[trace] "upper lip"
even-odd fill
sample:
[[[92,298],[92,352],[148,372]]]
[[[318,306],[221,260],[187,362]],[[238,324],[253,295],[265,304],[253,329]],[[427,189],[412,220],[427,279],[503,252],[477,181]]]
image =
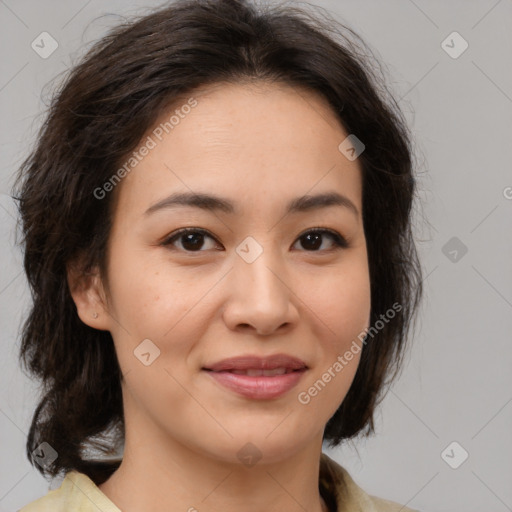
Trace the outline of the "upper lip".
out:
[[[295,370],[306,369],[307,365],[300,359],[286,354],[277,354],[264,357],[253,355],[246,355],[225,359],[204,367],[203,369],[214,371],[243,370],[252,369],[273,370],[271,369],[282,368]]]

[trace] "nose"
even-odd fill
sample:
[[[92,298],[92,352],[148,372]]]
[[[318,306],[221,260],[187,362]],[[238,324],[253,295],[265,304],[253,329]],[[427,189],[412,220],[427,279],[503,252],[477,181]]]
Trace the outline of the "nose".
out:
[[[299,320],[299,313],[296,306],[298,299],[292,289],[282,264],[265,249],[255,261],[249,263],[239,256],[235,258],[234,267],[229,274],[230,281],[227,285],[230,291],[224,311],[224,321],[230,329],[238,331],[253,331],[260,335],[269,335],[274,333],[288,331]]]

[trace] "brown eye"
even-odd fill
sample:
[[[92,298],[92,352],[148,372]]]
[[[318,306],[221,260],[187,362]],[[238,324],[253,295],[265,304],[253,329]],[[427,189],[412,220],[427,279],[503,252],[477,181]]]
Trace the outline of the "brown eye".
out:
[[[313,229],[300,236],[298,241],[301,241],[301,246],[310,252],[318,252],[321,248],[325,237],[330,238],[334,243],[334,248],[347,248],[348,244],[345,238],[335,231],[324,229]],[[322,249],[325,250],[332,250],[332,247]]]
[[[206,231],[199,228],[184,228],[172,234],[162,242],[161,246],[172,246],[179,250],[186,252],[204,252],[204,250],[215,249],[218,244],[215,238]],[[349,245],[345,238],[335,231],[323,228],[316,228],[310,230],[299,237],[297,241],[301,243],[302,248],[309,252],[317,252],[334,250],[338,248],[347,248]],[[330,247],[323,247],[327,237],[332,242]],[[213,241],[208,248],[207,238]]]
[[[215,241],[215,239],[204,230],[196,228],[186,228],[174,233],[163,242],[162,245],[167,246],[174,246],[176,242],[180,242],[182,248],[178,247],[178,248],[187,252],[202,252],[201,250],[205,244],[205,237]],[[208,250],[215,247],[207,247]]]

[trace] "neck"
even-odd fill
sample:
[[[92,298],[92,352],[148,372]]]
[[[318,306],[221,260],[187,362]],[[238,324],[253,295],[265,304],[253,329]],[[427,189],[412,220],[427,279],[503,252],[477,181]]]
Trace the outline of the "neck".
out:
[[[286,510],[290,512],[329,512],[320,494],[318,484],[322,436],[302,449],[285,458],[274,458],[272,462],[265,463],[264,458],[251,466],[228,460],[222,460],[193,450],[175,440],[163,439],[156,436],[151,437],[152,441],[141,443],[139,439],[131,437],[127,429],[123,460],[118,470],[98,488],[123,512],[158,512],[164,510],[168,512],[201,512],[207,510],[258,512],[262,510],[269,512]]]

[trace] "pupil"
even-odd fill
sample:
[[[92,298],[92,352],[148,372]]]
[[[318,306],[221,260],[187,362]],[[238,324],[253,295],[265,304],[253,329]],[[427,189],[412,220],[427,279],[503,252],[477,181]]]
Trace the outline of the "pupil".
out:
[[[202,239],[203,235],[200,233],[191,233],[183,235],[184,239],[182,243],[183,247],[188,250],[192,250],[200,248],[202,244]],[[321,246],[321,233],[310,233],[302,237],[306,239],[306,244],[303,243],[303,247],[315,250]]]
[[[305,238],[309,240],[311,243],[311,239],[314,238],[313,243],[313,247],[309,247],[315,249],[316,249],[320,247],[321,246],[321,242],[319,243],[321,236],[319,233],[312,233],[305,235]]]
[[[201,246],[201,241],[197,239],[203,236],[201,233],[193,234],[195,233],[185,234],[185,241],[183,244],[184,247],[188,249],[196,249]],[[189,247],[187,247],[187,244],[189,244]]]

